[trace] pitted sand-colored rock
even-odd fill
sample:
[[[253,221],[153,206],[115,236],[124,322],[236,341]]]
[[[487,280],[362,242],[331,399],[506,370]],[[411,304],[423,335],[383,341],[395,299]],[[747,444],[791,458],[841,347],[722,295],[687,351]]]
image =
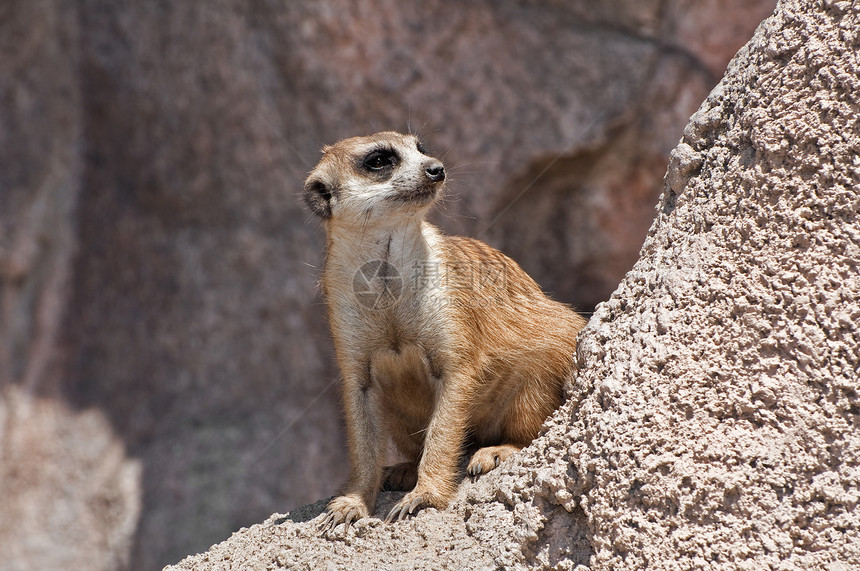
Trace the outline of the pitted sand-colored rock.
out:
[[[310,519],[322,509],[323,501],[238,532],[206,553],[188,558],[174,569],[217,569],[226,566],[310,568],[372,565],[378,569],[432,568],[643,569],[852,569],[860,566],[860,330],[860,132],[857,96],[860,91],[860,16],[856,3],[785,0],[732,62],[725,77],[692,118],[672,156],[656,218],[638,260],[608,302],[600,304],[582,336],[579,355],[582,370],[572,383],[569,399],[533,445],[476,484],[463,483],[455,506],[442,513],[430,510],[405,523],[386,525],[372,518],[338,541],[316,537]],[[396,496],[388,493],[378,507],[381,513]]]

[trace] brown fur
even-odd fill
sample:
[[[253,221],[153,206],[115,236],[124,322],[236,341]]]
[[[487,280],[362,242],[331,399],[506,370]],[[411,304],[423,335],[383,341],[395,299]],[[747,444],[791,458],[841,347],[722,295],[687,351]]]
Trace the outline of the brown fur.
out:
[[[562,384],[573,368],[576,336],[586,321],[568,307],[550,299],[514,261],[478,240],[444,236],[423,217],[442,187],[438,161],[419,151],[414,137],[391,132],[345,140],[324,149],[324,156],[305,185],[306,201],[326,220],[327,255],[323,281],[337,356],[342,375],[351,473],[343,494],[331,501],[322,527],[327,530],[370,514],[380,489],[411,489],[387,516],[396,520],[422,507],[445,508],[456,491],[460,457],[467,446],[478,447],[466,470],[471,476],[485,473],[533,440],[544,421],[562,402]],[[353,279],[363,263],[381,259],[399,271],[401,288],[396,302],[386,307],[365,307],[356,298]],[[385,171],[368,168],[368,155],[387,147],[398,159]],[[383,470],[382,460],[388,437],[408,461]]]

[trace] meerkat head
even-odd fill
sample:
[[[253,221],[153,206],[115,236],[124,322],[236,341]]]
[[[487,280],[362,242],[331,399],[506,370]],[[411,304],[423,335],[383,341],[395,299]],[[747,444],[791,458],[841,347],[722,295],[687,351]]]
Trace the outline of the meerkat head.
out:
[[[445,169],[439,160],[428,155],[416,137],[393,132],[382,132],[370,136],[349,138],[323,148],[323,157],[307,178],[303,193],[305,201],[314,213],[326,220],[364,223],[389,217],[422,216],[439,195],[445,179]]]

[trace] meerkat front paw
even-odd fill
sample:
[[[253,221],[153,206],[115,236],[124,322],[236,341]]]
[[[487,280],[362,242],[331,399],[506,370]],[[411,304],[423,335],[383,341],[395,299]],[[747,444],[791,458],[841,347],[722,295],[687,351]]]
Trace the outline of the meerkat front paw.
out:
[[[401,520],[421,509],[428,507],[433,507],[441,510],[447,508],[448,500],[441,497],[428,491],[424,491],[416,489],[406,494],[390,511],[385,519],[386,523],[390,523]]]
[[[473,478],[488,472],[496,467],[506,459],[522,448],[508,444],[506,445],[485,447],[476,451],[471,458],[467,468],[467,474]]]
[[[414,488],[417,482],[417,464],[414,462],[404,462],[391,466],[385,467],[383,473],[383,485],[381,489],[391,491],[410,490]]]
[[[327,536],[340,524],[344,522],[344,535],[348,531],[351,524],[359,519],[369,516],[369,511],[365,502],[361,497],[348,495],[334,498],[328,505],[326,509],[327,513],[318,528],[320,532]]]

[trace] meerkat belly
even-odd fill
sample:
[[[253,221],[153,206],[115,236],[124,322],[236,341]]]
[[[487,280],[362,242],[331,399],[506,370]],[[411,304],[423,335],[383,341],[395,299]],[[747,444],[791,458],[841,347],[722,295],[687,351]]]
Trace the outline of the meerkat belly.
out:
[[[428,356],[422,348],[415,344],[409,344],[394,348],[379,348],[371,355],[370,364],[372,383],[380,392],[382,405],[385,410],[390,429],[410,435],[414,434],[423,440],[423,432],[429,422],[435,403],[438,381],[432,377]]]

